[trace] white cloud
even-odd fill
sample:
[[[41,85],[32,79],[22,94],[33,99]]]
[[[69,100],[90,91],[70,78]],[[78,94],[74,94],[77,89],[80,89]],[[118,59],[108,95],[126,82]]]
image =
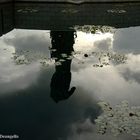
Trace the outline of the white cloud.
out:
[[[133,140],[134,139],[131,135],[127,134],[129,135],[121,135],[116,137],[112,135],[108,134],[110,133],[102,135],[97,133],[97,130],[95,125],[87,118],[88,119],[83,120],[85,121],[79,122],[72,124],[71,128],[72,132],[71,136],[68,137],[67,140],[86,140],[84,139],[89,140],[102,140],[100,139],[106,140],[104,139],[111,140],[128,140],[129,137],[129,140]]]
[[[77,33],[76,43],[75,41],[74,49],[75,51],[79,51],[87,53],[92,53],[90,52],[95,51],[99,50],[97,51],[109,50],[112,46],[113,38],[113,34],[111,33],[104,33],[96,34],[86,33],[79,31]]]
[[[139,40],[140,32],[140,27],[129,27],[131,28],[127,28],[117,29],[114,35],[113,49],[116,51],[123,53],[140,53],[139,45],[140,43],[140,38]]]
[[[7,92],[7,93],[12,92],[12,91],[26,88],[32,84],[37,80],[39,73],[40,67],[39,69],[39,64],[35,63],[33,63],[29,65],[18,65],[18,66],[14,64],[13,60],[10,58],[13,56],[12,53],[15,53],[15,47],[9,44],[8,46],[7,43],[5,43],[6,36],[3,36],[0,40],[0,92],[1,94]],[[13,37],[11,32],[8,36],[8,37],[12,39]],[[11,34],[11,37],[10,35]]]

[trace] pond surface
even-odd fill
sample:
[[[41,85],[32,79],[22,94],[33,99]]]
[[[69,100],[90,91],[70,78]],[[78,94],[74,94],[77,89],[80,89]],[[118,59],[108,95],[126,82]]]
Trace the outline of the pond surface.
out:
[[[0,38],[0,113],[0,134],[6,135],[9,134],[17,134],[21,140],[28,140],[32,139],[37,140],[97,140],[103,139],[114,140],[130,140],[139,139],[140,125],[135,125],[140,123],[140,73],[140,38],[140,26],[134,27],[116,29],[112,27],[88,26],[76,26],[75,28],[68,31],[38,30],[24,30],[16,29]],[[103,119],[104,111],[114,111],[118,107],[118,116],[116,112],[116,115],[115,121],[108,115],[109,121],[113,120],[112,126],[110,126],[116,130],[105,130],[104,126],[102,127],[104,130],[97,130],[100,118],[103,126],[104,124]],[[125,125],[126,129],[130,131],[121,130],[119,134],[115,132],[123,125],[119,122],[126,117],[128,118]],[[102,106],[110,106],[109,110],[106,109]],[[123,112],[126,116],[122,117]],[[128,123],[132,121],[137,123]],[[115,106],[119,104],[122,106]]]

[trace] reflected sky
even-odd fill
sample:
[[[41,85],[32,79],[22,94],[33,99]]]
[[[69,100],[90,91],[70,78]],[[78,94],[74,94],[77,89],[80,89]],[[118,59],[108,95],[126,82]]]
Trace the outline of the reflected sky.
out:
[[[130,104],[139,106],[140,94],[139,96],[140,86],[140,66],[139,68],[140,61],[139,46],[140,42],[139,37],[140,31],[140,27],[132,27],[128,28],[116,29],[114,32],[104,32],[99,31],[95,33],[87,32],[79,30],[75,31],[59,32],[61,33],[56,32],[52,38],[51,31],[20,30],[16,29],[0,38],[0,111],[3,112],[1,116],[0,122],[2,126],[0,132],[4,134],[11,133],[18,134],[23,139],[45,140],[46,138],[52,140],[82,140],[101,139],[119,140],[130,139],[134,139],[128,135],[116,137],[109,135],[102,136],[96,133],[96,129],[93,121],[102,113],[101,109],[97,103],[102,100],[108,102],[112,105],[115,105],[124,100],[128,100]],[[50,94],[55,86],[59,90],[60,90],[57,85],[62,86],[59,82],[53,83],[58,80],[66,81],[61,83],[68,83],[65,85],[64,96],[68,98],[58,103],[52,99]],[[76,88],[73,94],[68,97],[67,96],[65,91],[71,90],[73,86]],[[56,44],[71,48],[70,50],[61,50],[56,47]],[[60,70],[65,71],[65,73],[60,73]],[[66,69],[66,67],[70,67],[71,69]],[[56,56],[55,52],[59,52]],[[72,32],[73,37],[70,36]]]

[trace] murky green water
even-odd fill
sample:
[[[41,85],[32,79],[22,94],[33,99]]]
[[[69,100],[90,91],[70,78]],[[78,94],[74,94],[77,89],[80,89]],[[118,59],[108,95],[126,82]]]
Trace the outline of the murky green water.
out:
[[[9,134],[14,134],[19,135],[20,139],[27,140],[31,139],[40,140],[94,140],[104,139],[115,140],[131,140],[138,139],[140,129],[139,125],[140,113],[139,107],[140,105],[140,54],[140,50],[139,46],[140,42],[139,38],[140,34],[140,27],[135,27],[116,29],[110,27],[98,28],[93,32],[94,26],[87,26],[81,27],[77,26],[75,30],[65,31],[55,31],[45,30],[41,31],[29,30],[20,30],[16,29],[0,38],[0,123],[0,133],[4,135]],[[111,128],[109,127],[107,132],[103,130],[99,131],[97,130],[98,121],[94,121],[99,117],[103,126],[105,119],[102,123],[102,117],[104,108],[98,103],[102,101],[102,104],[110,103],[111,109],[115,109],[115,106],[123,101],[123,105],[118,110],[119,112],[115,114],[116,116],[115,121],[109,116],[105,117],[110,117],[108,121],[112,121]],[[122,126],[121,121],[122,123],[127,116],[126,127],[130,129],[119,134],[116,131]],[[127,114],[123,117],[118,115],[118,114]],[[126,109],[128,102],[130,107],[130,108]],[[134,119],[130,117],[126,115],[134,116]],[[128,123],[133,120],[135,123]],[[138,110],[131,108],[133,106]],[[113,129],[111,133],[109,129]]]

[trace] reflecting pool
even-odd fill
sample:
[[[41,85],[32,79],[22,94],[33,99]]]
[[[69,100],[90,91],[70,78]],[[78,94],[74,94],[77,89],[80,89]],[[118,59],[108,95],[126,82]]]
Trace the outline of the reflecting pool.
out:
[[[16,134],[23,140],[28,140],[32,139],[37,140],[95,140],[103,139],[114,140],[132,140],[140,138],[140,108],[140,46],[139,48],[140,40],[140,27],[118,28],[118,29],[108,26],[100,26],[86,25],[84,26],[76,26],[66,31],[50,30],[26,30],[16,29],[5,35],[0,38],[0,113],[0,134],[6,135],[9,134]]]

